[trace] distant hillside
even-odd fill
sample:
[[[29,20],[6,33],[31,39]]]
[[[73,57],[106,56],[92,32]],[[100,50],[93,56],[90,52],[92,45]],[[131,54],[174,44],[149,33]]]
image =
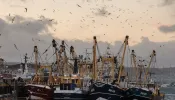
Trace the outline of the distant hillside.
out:
[[[152,78],[156,80],[157,82],[164,83],[168,83],[175,82],[175,78],[174,80],[175,74],[175,68],[173,67],[171,68],[151,68],[150,71],[155,74],[152,75]],[[20,67],[20,63],[8,63],[8,69],[15,70],[19,69]],[[134,77],[134,73],[135,73],[133,69],[131,68],[125,68],[125,72],[126,71],[128,72],[130,77],[132,77],[130,76]],[[33,70],[35,68],[34,65],[35,64],[29,64],[29,69]]]

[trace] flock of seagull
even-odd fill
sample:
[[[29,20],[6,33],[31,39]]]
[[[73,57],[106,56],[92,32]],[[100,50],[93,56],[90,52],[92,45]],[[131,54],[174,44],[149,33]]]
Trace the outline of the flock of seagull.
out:
[[[109,6],[110,5],[106,6],[106,4],[104,7],[96,8],[90,8],[91,12],[94,16],[89,16],[91,15],[82,16],[81,18],[83,19],[80,19],[80,22],[83,23],[86,21],[86,17],[89,18],[93,19],[92,20],[92,23],[96,23],[96,20],[92,18],[95,18],[97,16],[102,16],[108,18],[112,19],[110,20],[118,19],[122,17],[122,13],[127,13],[128,15],[131,14],[135,14],[135,12],[134,12],[129,9],[125,9],[117,8],[117,7],[113,5]],[[132,21],[134,20],[130,20],[129,18],[125,19],[124,21],[120,20],[118,20],[121,24],[124,23],[125,23],[126,26],[126,24],[131,28],[135,27],[134,26],[130,21],[134,22]],[[116,9],[112,10],[114,11],[112,12],[107,11],[107,7],[111,7]],[[135,22],[139,22],[141,19],[145,19],[143,18],[145,17],[141,16],[135,20]],[[15,19],[15,16],[10,16],[12,15],[9,13],[9,16],[12,17],[11,22],[12,23],[14,23]],[[148,11],[149,11],[148,9],[142,12],[142,14],[144,14],[148,15]],[[83,6],[79,4],[74,5],[81,9],[82,7],[83,9]],[[42,15],[38,18],[40,18],[39,21],[42,21],[43,18],[46,18]],[[145,25],[149,25],[149,23],[147,22],[141,22],[141,24]],[[115,14],[117,13],[119,15],[115,16],[115,19],[114,17],[110,17],[110,15]],[[57,22],[56,19],[50,19],[47,21],[53,22],[53,21]],[[109,25],[105,23],[101,23],[102,26],[104,26],[108,27]],[[29,9],[25,7],[23,9],[25,10],[23,11],[27,13]],[[154,29],[151,36],[154,36],[155,31]],[[54,13],[58,10],[54,9],[53,8],[53,13]],[[141,28],[140,27],[140,31],[142,31],[145,29]],[[68,13],[72,15],[74,13],[70,12]],[[157,22],[157,25],[160,25],[160,22]],[[43,11],[45,11],[48,9],[44,8]],[[148,18],[152,19],[153,17],[151,16]],[[81,26],[80,24],[80,28],[83,28],[82,24]],[[124,29],[125,27],[123,24],[122,28]],[[86,27],[87,27],[91,26],[87,24]],[[96,4],[97,7],[100,7],[98,6],[100,5]],[[25,0],[20,0],[23,1],[27,1]],[[93,28],[96,28],[94,25]],[[52,30],[55,31],[56,31],[56,29]],[[58,23],[62,23],[61,21]],[[54,0],[52,1],[55,2]],[[69,21],[71,20],[66,20]],[[107,34],[102,34],[105,35]],[[162,47],[161,45],[160,47]],[[88,3],[88,0],[87,1]]]

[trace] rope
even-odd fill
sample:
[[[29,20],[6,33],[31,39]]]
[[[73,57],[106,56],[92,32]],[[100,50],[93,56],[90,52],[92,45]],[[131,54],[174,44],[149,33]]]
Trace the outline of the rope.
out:
[[[52,47],[53,54],[48,60],[58,51],[54,51],[54,48]],[[53,63],[55,60],[53,56],[53,58]]]
[[[123,49],[124,43],[123,43],[119,50],[119,53],[118,51],[117,56],[121,53],[122,49]]]
[[[70,50],[68,48],[70,48],[65,41],[64,42],[66,44],[65,48],[67,51],[70,52]],[[66,55],[67,55],[67,52]],[[67,48],[67,47],[69,47]],[[67,47],[66,46],[67,46]],[[69,56],[70,56],[70,55]]]
[[[133,75],[132,74],[133,65],[132,60],[132,55],[130,55],[131,61],[130,59],[131,63],[130,61],[131,65],[131,71],[130,69],[131,76],[131,80]],[[134,72],[134,71],[133,70],[133,72]]]
[[[51,57],[53,57],[54,54],[56,54],[56,52],[54,53],[53,54],[47,61],[49,61]]]
[[[44,51],[42,55],[45,54],[52,45],[52,43],[45,51],[45,53]]]
[[[38,55],[39,55],[41,62],[45,63],[43,62],[45,61],[43,61],[41,56],[39,52]]]
[[[98,44],[97,42],[97,50],[100,57],[101,57],[101,55]]]

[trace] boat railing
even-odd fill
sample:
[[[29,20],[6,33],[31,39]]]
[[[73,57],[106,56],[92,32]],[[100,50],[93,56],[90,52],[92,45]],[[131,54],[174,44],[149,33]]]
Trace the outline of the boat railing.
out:
[[[21,83],[30,84],[43,85],[60,85],[60,83],[54,83],[42,82],[19,82]]]

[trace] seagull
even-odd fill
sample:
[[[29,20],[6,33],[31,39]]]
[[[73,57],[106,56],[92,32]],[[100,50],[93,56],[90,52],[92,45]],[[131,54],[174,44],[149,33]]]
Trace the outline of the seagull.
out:
[[[12,19],[12,24],[14,22],[15,18],[14,16]]]
[[[27,12],[27,8],[25,8],[26,13]]]
[[[81,8],[81,6],[77,4],[77,6]]]
[[[48,21],[53,21],[55,19],[51,19]]]

